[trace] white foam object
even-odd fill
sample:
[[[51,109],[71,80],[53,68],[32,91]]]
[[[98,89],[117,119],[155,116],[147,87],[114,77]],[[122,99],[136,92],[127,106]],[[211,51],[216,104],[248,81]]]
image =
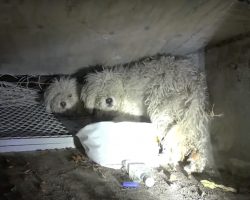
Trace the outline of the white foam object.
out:
[[[156,138],[157,135],[157,131],[153,124],[149,123],[129,122],[121,122],[117,123],[113,122],[99,122],[92,124],[88,125],[80,130],[76,135],[79,139],[85,150],[89,158],[95,162],[103,166],[111,168],[118,169],[122,167],[122,162],[125,160],[133,160],[139,162],[143,162],[151,166],[157,166],[157,161],[159,149]]]

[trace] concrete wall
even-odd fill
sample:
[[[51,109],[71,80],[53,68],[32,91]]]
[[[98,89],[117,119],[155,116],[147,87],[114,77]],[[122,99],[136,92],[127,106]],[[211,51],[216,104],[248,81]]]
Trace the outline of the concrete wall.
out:
[[[37,1],[31,0],[5,0],[0,2],[0,73],[21,74],[38,74],[71,73],[80,68],[90,65],[103,64],[110,65],[132,61],[141,57],[162,52],[176,54],[186,54],[202,48],[206,45],[250,30],[249,21],[250,13],[245,3],[240,3],[235,0],[194,0],[190,1],[184,0],[159,0],[155,1],[149,0],[107,0],[103,1],[95,0],[41,0]]]
[[[212,133],[218,146],[219,152],[230,154],[230,158],[234,157],[250,161],[250,86],[250,37],[241,40],[232,42],[218,47],[213,48],[207,51],[205,57],[205,65],[207,73],[208,88],[209,88],[211,103],[214,104],[214,110],[215,114],[223,114],[223,116],[215,118],[212,128]]]

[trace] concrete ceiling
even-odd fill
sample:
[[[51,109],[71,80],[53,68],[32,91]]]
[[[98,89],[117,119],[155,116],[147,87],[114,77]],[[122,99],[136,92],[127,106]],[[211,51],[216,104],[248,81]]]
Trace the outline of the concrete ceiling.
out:
[[[234,0],[194,0],[190,1],[184,0],[159,0],[155,1],[147,0],[134,0],[126,1],[108,0],[104,1],[94,0],[71,0],[59,1],[43,0],[39,1],[27,0],[4,0],[0,4],[0,74],[45,74],[72,73],[81,68],[98,64],[110,65],[127,62],[146,56],[158,53],[185,54],[198,50],[209,44],[214,44],[224,39],[250,32],[250,9],[247,3]]]

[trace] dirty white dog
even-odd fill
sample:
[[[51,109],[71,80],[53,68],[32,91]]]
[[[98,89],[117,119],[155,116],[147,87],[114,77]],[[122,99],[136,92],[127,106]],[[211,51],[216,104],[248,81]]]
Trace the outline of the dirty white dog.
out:
[[[79,97],[80,97],[80,91],[77,82],[75,78],[63,77],[59,80],[55,79],[46,90],[44,94],[44,102],[46,109],[47,112],[70,115],[78,113],[82,111],[82,107],[83,107]]]
[[[97,117],[106,117],[120,121],[128,119],[131,120],[140,120],[140,116],[141,117],[146,115],[146,107],[144,103],[144,95],[146,80],[142,79],[140,84],[137,83],[141,75],[137,70],[138,68],[135,69],[135,73],[133,73],[133,76],[129,76],[132,71],[128,69],[121,67],[116,68],[107,70],[100,72],[88,74],[86,79],[86,83],[81,92],[81,98],[89,112],[91,113],[95,112]]]
[[[123,118],[123,115],[128,115],[136,117],[144,116],[148,116],[161,132],[161,142],[163,146],[163,164],[177,165],[179,161],[184,161],[186,158],[191,163],[184,168],[188,173],[197,172],[202,172],[212,161],[210,150],[210,139],[208,131],[209,116],[206,111],[207,107],[206,85],[204,74],[198,71],[198,67],[193,64],[189,59],[178,59],[168,56],[162,56],[158,59],[149,59],[127,68],[121,67],[117,67],[110,69],[104,69],[104,71],[90,74],[86,77],[86,84],[83,88],[81,94],[81,98],[85,104],[86,108],[91,111],[95,111],[99,116],[103,114],[109,114],[116,119]]]

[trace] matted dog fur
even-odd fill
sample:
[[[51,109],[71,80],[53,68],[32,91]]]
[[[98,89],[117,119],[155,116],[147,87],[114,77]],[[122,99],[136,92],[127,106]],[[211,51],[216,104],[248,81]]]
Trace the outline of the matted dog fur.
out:
[[[162,134],[160,137],[162,139],[161,143],[163,147],[163,156],[165,164],[177,165],[179,161],[184,161],[188,156],[189,165],[184,168],[188,173],[195,172],[201,172],[212,163],[210,144],[210,138],[208,130],[209,116],[206,111],[207,107],[207,101],[205,76],[188,58],[176,59],[170,56],[162,56],[156,59],[147,59],[127,67],[118,66],[111,69],[105,69],[101,72],[88,74],[86,78],[86,83],[82,89],[81,96],[86,108],[91,112],[95,112],[100,117],[104,115],[112,116],[113,120],[129,120],[124,116],[131,116],[139,121],[141,116],[148,116],[153,124],[155,124]]]
[[[80,100],[80,92],[79,87],[75,78],[65,77],[61,77],[59,80],[55,79],[49,86],[46,90],[44,94],[44,102],[46,109],[47,112],[62,114],[67,115],[72,115],[78,113],[82,111],[83,106]]]

